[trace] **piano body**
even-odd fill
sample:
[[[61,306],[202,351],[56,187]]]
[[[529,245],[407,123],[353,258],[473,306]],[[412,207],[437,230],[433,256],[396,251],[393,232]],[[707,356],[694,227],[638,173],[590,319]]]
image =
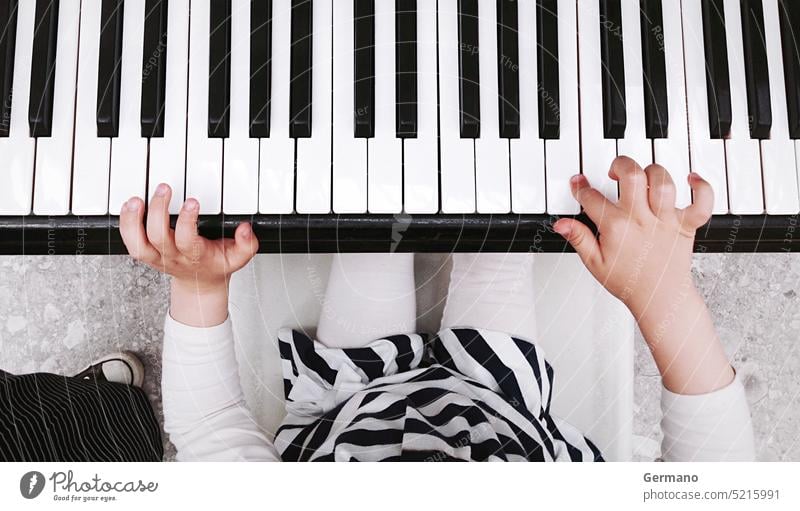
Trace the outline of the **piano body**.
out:
[[[567,246],[549,227],[558,216],[581,214],[569,191],[568,178],[580,171],[611,200],[617,200],[617,185],[607,176],[608,164],[618,153],[667,167],[677,184],[679,207],[691,203],[686,174],[695,170],[711,182],[717,195],[713,220],[698,233],[696,251],[793,251],[800,204],[800,51],[793,30],[800,27],[800,1],[777,0],[0,0],[0,254],[125,253],[116,227],[119,208],[131,196],[149,196],[158,183],[167,182],[174,190],[171,212],[177,213],[184,197],[196,197],[201,205],[200,231],[210,237],[230,235],[240,220],[252,221],[264,252],[410,251],[567,251]]]

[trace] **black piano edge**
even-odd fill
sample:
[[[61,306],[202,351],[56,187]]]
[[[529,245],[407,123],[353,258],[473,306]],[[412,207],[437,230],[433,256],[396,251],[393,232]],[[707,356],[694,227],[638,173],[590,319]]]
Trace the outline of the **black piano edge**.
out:
[[[241,221],[250,221],[260,241],[260,253],[400,252],[505,252],[568,252],[572,250],[559,235],[552,230],[552,224],[560,217],[547,215],[464,215],[398,214],[392,215],[266,215],[243,216],[225,215],[202,216],[199,221],[199,232],[210,238],[230,236]],[[18,216],[0,218],[0,255],[42,255],[125,254],[126,250],[120,238],[117,216]],[[784,216],[745,216],[725,215],[715,217],[698,232],[694,251],[701,253],[792,252],[800,249],[800,235],[797,231],[800,215]]]

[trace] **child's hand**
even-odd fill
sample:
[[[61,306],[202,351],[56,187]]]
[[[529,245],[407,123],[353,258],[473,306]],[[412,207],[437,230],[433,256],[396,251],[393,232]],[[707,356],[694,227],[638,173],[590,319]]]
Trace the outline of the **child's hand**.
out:
[[[258,241],[249,224],[243,223],[237,227],[234,239],[209,240],[197,234],[197,224],[200,204],[194,199],[187,199],[179,214],[175,230],[171,229],[168,209],[172,192],[167,184],[159,184],[151,201],[145,225],[143,221],[144,203],[139,197],[132,198],[123,205],[120,217],[120,233],[130,255],[157,270],[173,276],[172,289],[171,314],[176,320],[195,326],[209,326],[223,321],[227,315],[227,286],[230,275],[247,264],[258,250]]]
[[[613,162],[609,175],[620,183],[620,200],[615,205],[590,186],[583,176],[575,176],[571,181],[572,193],[598,228],[599,237],[595,237],[585,224],[573,219],[560,219],[553,228],[569,241],[591,273],[613,294],[623,301],[634,315],[662,376],[664,385],[673,392],[685,394],[703,394],[726,386],[733,380],[734,374],[723,348],[717,337],[711,316],[702,298],[695,288],[690,273],[694,237],[697,229],[708,221],[712,212],[713,192],[710,185],[696,174],[690,174],[689,180],[694,196],[694,204],[684,209],[675,209],[676,190],[669,174],[662,166],[651,165],[644,171],[631,159],[622,156]]]
[[[590,185],[583,175],[576,176],[571,179],[572,193],[598,228],[599,237],[595,237],[588,227],[574,219],[560,219],[553,228],[568,240],[589,270],[606,289],[625,303],[638,318],[650,306],[658,306],[662,300],[670,299],[680,294],[685,286],[691,286],[690,269],[695,231],[710,219],[713,202],[712,187],[697,174],[689,175],[689,183],[694,193],[694,204],[684,209],[675,209],[676,188],[668,172],[660,165],[651,165],[643,171],[631,158],[619,157],[612,164],[608,176],[619,182],[620,198],[617,204],[612,203]]]

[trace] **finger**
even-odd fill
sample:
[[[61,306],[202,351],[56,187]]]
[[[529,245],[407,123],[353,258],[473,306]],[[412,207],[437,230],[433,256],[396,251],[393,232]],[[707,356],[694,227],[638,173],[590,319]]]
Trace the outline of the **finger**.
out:
[[[623,156],[619,156],[613,161],[609,171],[609,177],[619,182],[620,194],[620,198],[618,206],[627,211],[642,215],[650,215],[650,210],[648,203],[647,188],[648,180],[646,175],[638,164],[633,159]]]
[[[197,222],[199,211],[199,204],[197,200],[190,198],[184,204],[180,212],[176,223],[175,232],[175,243],[179,252],[193,261],[199,260],[206,248],[207,240],[198,234],[197,229]]]
[[[143,221],[144,209],[144,201],[137,197],[133,197],[121,207],[119,223],[120,232],[123,242],[128,252],[134,259],[147,263],[155,263],[159,258],[159,252],[149,243],[145,230]]]
[[[708,222],[713,212],[714,194],[712,186],[697,173],[689,173],[688,180],[693,193],[693,203],[685,209],[681,210],[679,217],[681,224],[684,228],[693,232]]]
[[[648,198],[649,206],[654,215],[663,220],[668,220],[675,217],[675,209],[676,191],[674,183],[668,171],[660,165],[652,164],[645,169],[648,183]]]
[[[255,236],[249,223],[241,223],[236,229],[233,242],[227,245],[225,254],[229,273],[237,271],[246,265],[250,260],[257,253],[259,244],[256,236]]]
[[[598,240],[592,231],[584,224],[577,220],[569,218],[559,219],[552,228],[569,242],[591,273],[596,274],[602,263],[602,254]]]
[[[607,217],[617,211],[616,206],[605,198],[600,192],[591,186],[585,176],[579,174],[574,176],[570,180],[571,191],[574,197],[580,204],[586,213],[595,224],[599,227],[603,222],[604,217]]]
[[[170,226],[169,212],[168,210],[171,197],[171,188],[167,185],[161,182],[156,189],[153,197],[151,200],[146,222],[146,232],[151,244],[165,257],[172,257],[178,253],[174,240],[174,234]]]

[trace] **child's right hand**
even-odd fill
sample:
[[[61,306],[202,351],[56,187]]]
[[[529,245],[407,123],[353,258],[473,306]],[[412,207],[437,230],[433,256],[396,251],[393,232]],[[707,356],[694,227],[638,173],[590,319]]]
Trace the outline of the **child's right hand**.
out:
[[[145,210],[142,198],[133,197],[123,205],[120,217],[120,232],[125,245],[132,257],[159,271],[172,275],[172,315],[178,320],[188,324],[215,324],[221,314],[223,320],[227,313],[227,286],[230,275],[247,264],[258,250],[258,241],[248,223],[242,223],[236,229],[234,239],[209,240],[197,234],[197,222],[200,204],[194,199],[189,199],[183,204],[174,230],[170,227],[169,208],[171,189],[167,184],[159,184],[149,206],[146,222],[142,222]],[[207,302],[211,311],[207,311],[198,319],[191,310],[202,306]]]

